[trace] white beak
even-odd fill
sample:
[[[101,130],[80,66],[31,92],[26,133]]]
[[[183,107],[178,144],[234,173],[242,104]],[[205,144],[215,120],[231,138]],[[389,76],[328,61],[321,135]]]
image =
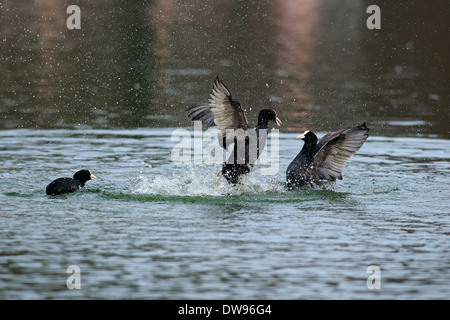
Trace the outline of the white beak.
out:
[[[306,130],[305,132],[296,137],[296,139],[304,139],[306,135],[309,131],[310,130]]]
[[[276,122],[278,126],[281,126],[282,124],[281,120],[277,117],[275,117]]]

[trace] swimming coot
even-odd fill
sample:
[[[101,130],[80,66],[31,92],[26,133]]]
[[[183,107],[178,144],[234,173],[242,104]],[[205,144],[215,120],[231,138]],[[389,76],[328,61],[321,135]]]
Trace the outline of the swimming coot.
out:
[[[333,181],[337,179],[342,179],[342,171],[347,161],[355,152],[359,150],[368,137],[369,130],[365,122],[361,125],[344,129],[331,133],[326,134],[319,142],[317,136],[312,132],[308,130],[296,138],[305,140],[305,142],[300,152],[287,168],[286,175],[287,185],[290,190],[298,188],[308,184],[317,184],[322,179]]]
[[[223,165],[221,174],[225,177],[227,181],[234,185],[239,182],[241,175],[248,173],[250,171],[266,145],[268,122],[273,121],[280,127],[281,121],[277,116],[275,111],[270,109],[264,109],[259,112],[257,126],[253,128],[249,128],[247,119],[239,101],[233,98],[230,92],[218,75],[214,81],[214,85],[208,103],[201,103],[187,108],[189,118],[193,121],[200,121],[208,127],[214,126],[218,126],[218,140],[221,147],[227,150],[227,146],[234,144],[233,151],[231,155]]]
[[[69,193],[82,189],[87,181],[93,179],[95,182],[96,178],[93,174],[91,174],[89,170],[80,170],[74,174],[73,178],[59,178],[53,181],[47,185],[46,190],[46,195],[58,195],[62,194]]]

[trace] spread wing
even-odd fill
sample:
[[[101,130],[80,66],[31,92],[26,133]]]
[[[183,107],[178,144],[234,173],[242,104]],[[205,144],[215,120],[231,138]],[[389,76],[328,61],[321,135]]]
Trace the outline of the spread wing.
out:
[[[243,129],[244,131],[248,129],[248,122],[239,101],[233,98],[230,92],[223,82],[217,76],[214,82],[214,85],[208,103],[201,103],[187,108],[188,116],[192,121],[202,121],[207,127],[216,125],[218,129],[223,131],[227,129]]]
[[[365,122],[362,125],[344,129],[336,132],[327,134],[320,140],[315,149],[314,163],[314,167],[319,177],[323,179],[334,181],[337,179],[342,179],[342,172],[348,159],[359,150],[368,137],[369,127],[368,129]]]
[[[214,121],[219,130],[232,129],[239,129],[248,130],[248,122],[239,101],[233,99],[230,92],[223,82],[217,76],[215,80],[212,92],[208,101],[211,112],[214,118]]]
[[[189,118],[193,121],[200,121],[207,126],[218,126],[218,135],[220,147],[227,149],[226,134],[226,129],[233,129],[235,130],[242,129],[245,135],[249,126],[244,112],[238,100],[234,99],[228,89],[217,75],[208,103],[201,103],[187,108]]]
[[[188,107],[187,110],[188,114],[188,118],[192,121],[202,121],[202,123],[208,127],[214,126],[216,125],[214,119],[214,117],[211,111],[210,106],[208,103],[202,103],[192,106]]]

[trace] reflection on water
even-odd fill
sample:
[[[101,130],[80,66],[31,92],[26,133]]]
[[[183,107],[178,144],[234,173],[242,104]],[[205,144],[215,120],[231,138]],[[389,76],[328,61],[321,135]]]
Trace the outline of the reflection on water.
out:
[[[449,78],[447,1],[435,1],[431,3],[381,2],[382,30],[367,30],[365,10],[371,1],[292,0],[234,1],[166,0],[122,2],[100,2],[78,1],[82,15],[81,30],[67,30],[66,25],[68,2],[45,0],[31,2],[6,0],[0,4],[0,67],[0,128],[53,128],[83,126],[96,128],[164,126],[189,126],[184,111],[186,105],[206,100],[214,77],[219,73],[235,95],[249,111],[251,120],[263,106],[277,109],[285,124],[282,130],[294,132],[313,127],[316,131],[330,131],[342,126],[368,121],[376,134],[396,135],[435,134],[448,139],[449,101]]]

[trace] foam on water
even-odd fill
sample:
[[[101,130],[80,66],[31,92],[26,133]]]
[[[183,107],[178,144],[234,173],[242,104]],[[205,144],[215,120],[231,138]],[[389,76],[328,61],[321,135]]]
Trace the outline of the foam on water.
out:
[[[142,194],[180,196],[215,196],[219,197],[223,196],[253,194],[264,194],[270,192],[279,193],[283,193],[287,192],[285,184],[276,177],[268,177],[259,175],[257,169],[243,177],[240,184],[233,186],[218,174],[220,168],[213,166],[194,166],[190,165],[185,167],[186,170],[173,172],[171,175],[154,173],[144,174],[142,168],[140,174],[129,183],[133,194]]]

